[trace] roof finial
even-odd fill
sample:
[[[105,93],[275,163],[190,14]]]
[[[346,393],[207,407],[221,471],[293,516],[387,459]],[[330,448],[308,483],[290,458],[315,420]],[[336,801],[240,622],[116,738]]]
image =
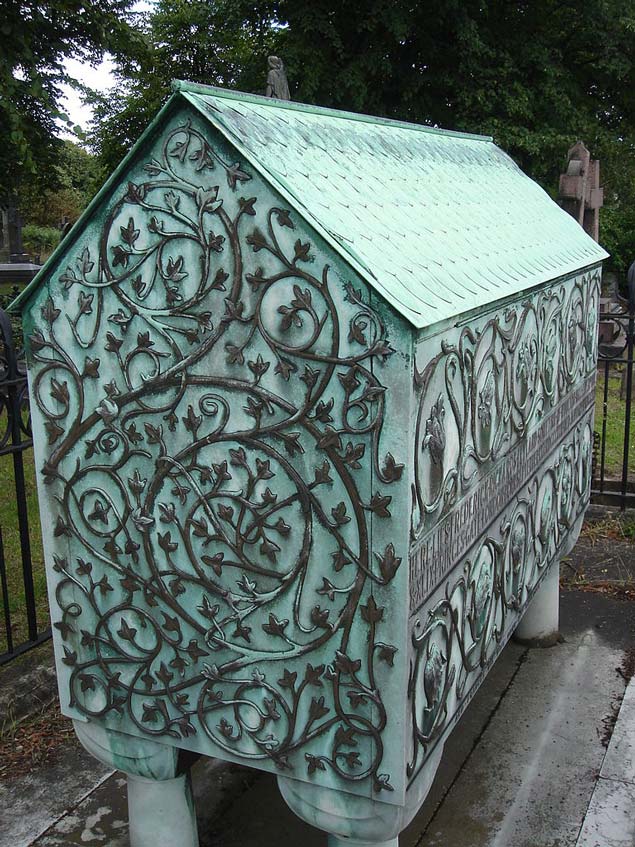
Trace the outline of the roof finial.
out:
[[[276,56],[268,56],[268,72],[265,96],[290,101],[290,93],[286,74],[282,60]]]

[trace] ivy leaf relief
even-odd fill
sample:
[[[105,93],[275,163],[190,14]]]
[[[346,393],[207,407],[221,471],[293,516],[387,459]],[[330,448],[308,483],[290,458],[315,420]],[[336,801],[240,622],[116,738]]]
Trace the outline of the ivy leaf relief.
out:
[[[325,705],[325,696],[321,696],[318,698],[313,697],[309,707],[308,720],[308,724],[312,723],[329,714],[330,708]]]
[[[131,247],[134,245],[140,234],[140,230],[136,228],[133,217],[130,217],[126,226],[120,226],[121,237],[124,243]]]
[[[277,222],[280,226],[285,227],[292,229],[295,228],[290,216],[290,212],[287,210],[276,210],[276,218]]]
[[[137,632],[136,628],[130,626],[124,618],[122,618],[120,627],[117,633],[120,638],[128,641],[133,642]]]
[[[401,558],[395,556],[395,550],[393,544],[389,543],[386,547],[382,555],[376,553],[374,554],[379,566],[380,572],[384,582],[389,582],[394,576],[401,562]]]
[[[124,199],[126,203],[137,204],[144,202],[146,194],[146,186],[142,184],[136,184],[132,182],[128,182],[127,192]]]
[[[335,507],[331,509],[331,514],[336,526],[342,526],[350,522],[351,518],[347,514],[346,504],[342,501]]]
[[[174,283],[177,283],[187,277],[188,273],[183,268],[184,261],[183,256],[179,256],[175,261],[171,256],[168,259],[164,276],[168,280]]]
[[[385,457],[382,472],[386,482],[393,482],[398,481],[402,477],[404,466],[404,464],[397,464],[392,453],[388,452]]]
[[[326,577],[322,577],[322,587],[316,590],[318,595],[322,595],[327,597],[332,602],[335,598],[335,587]]]
[[[224,555],[221,551],[213,556],[203,555],[202,558],[203,563],[213,569],[217,576],[222,576],[222,564],[224,559]]]
[[[172,540],[170,531],[165,532],[164,534],[158,533],[158,542],[160,547],[169,555],[174,552],[178,549],[178,543],[173,541]]]
[[[49,296],[41,310],[42,316],[47,323],[52,324],[57,320],[61,313],[61,309],[55,308],[52,298]]]
[[[64,429],[60,426],[53,420],[47,420],[44,425],[47,433],[47,440],[49,445],[54,444],[64,433]]]
[[[268,246],[266,238],[260,229],[256,227],[251,234],[247,236],[247,242],[252,248],[255,253]]]
[[[310,259],[309,250],[310,252],[310,242],[303,243],[299,238],[294,245],[294,264],[299,261],[308,262]]]
[[[279,620],[274,613],[270,613],[268,623],[262,624],[262,628],[266,633],[270,635],[284,637],[284,631],[289,623],[288,619]]]
[[[308,763],[307,770],[308,775],[312,775],[316,770],[325,771],[326,767],[324,761],[320,758],[316,756],[309,753],[305,753],[305,759]]]
[[[292,691],[295,689],[295,685],[297,678],[297,672],[292,672],[285,668],[282,678],[278,680],[278,683],[282,688],[286,688]]]
[[[254,375],[256,385],[260,382],[261,377],[266,373],[270,366],[269,362],[264,361],[261,354],[258,354],[256,361],[248,361],[248,367]]]
[[[256,212],[254,207],[257,199],[256,197],[252,197],[248,199],[241,197],[238,202],[239,203],[239,207],[242,213],[251,216],[255,216]]]
[[[85,357],[84,366],[82,376],[86,378],[99,378],[100,358],[95,358]]]
[[[391,667],[395,666],[394,665],[394,657],[397,652],[397,648],[391,645],[388,645],[380,642],[377,646],[379,647],[378,656],[379,660],[384,662]]]
[[[232,190],[236,188],[237,183],[249,181],[251,179],[251,175],[241,169],[240,163],[236,162],[226,168],[226,173],[228,185]]]
[[[328,622],[330,610],[326,609],[322,609],[318,604],[311,609],[310,619],[313,625],[320,628],[328,629],[332,628]]]
[[[111,248],[113,254],[112,263],[113,268],[119,266],[126,268],[131,257],[131,252],[122,248],[119,244]]]
[[[91,314],[93,310],[92,306],[94,298],[94,294],[87,294],[80,290],[78,297],[77,306],[78,304],[78,311],[79,315]]]
[[[373,513],[379,517],[384,518],[390,517],[391,513],[387,508],[393,498],[390,496],[383,496],[377,491],[373,496],[368,507]]]
[[[375,624],[380,622],[383,618],[384,609],[377,606],[376,602],[373,596],[371,595],[368,600],[366,605],[360,607],[363,620],[370,624]]]
[[[276,557],[281,548],[274,542],[268,538],[264,537],[260,546],[260,553],[265,556],[274,564],[276,563]]]
[[[378,774],[375,780],[374,787],[376,792],[380,792],[383,790],[393,792],[394,790],[393,786],[390,783],[390,778],[389,774]]]

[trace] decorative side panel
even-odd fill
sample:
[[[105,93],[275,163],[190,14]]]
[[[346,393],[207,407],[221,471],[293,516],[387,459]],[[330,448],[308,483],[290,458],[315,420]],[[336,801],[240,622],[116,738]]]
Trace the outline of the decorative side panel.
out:
[[[589,497],[600,272],[593,271],[532,294],[525,300],[419,343],[416,384],[418,411],[414,462],[416,466],[410,556],[410,630],[411,654],[409,696],[411,751],[407,768],[408,778],[414,780],[432,749],[452,727],[510,635],[547,567],[573,545]]]
[[[390,716],[386,698],[405,684],[404,618],[397,620],[386,606],[406,596],[408,480],[403,472],[405,459],[383,430],[394,401],[391,373],[410,390],[410,359],[392,356],[394,343],[365,286],[343,269],[329,266],[328,250],[243,162],[199,121],[172,117],[158,142],[75,242],[28,308],[29,368],[43,516],[51,531],[45,545],[64,711],[123,731],[357,793],[399,803],[403,796],[403,721]],[[388,731],[395,743],[391,752],[383,742]]]

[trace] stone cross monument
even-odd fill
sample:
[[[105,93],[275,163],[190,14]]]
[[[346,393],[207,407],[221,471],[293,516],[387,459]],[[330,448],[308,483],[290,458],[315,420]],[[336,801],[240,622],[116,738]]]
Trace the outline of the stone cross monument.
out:
[[[573,216],[591,237],[598,242],[599,235],[599,210],[603,204],[603,190],[599,184],[600,165],[598,160],[592,160],[589,152],[583,142],[579,141],[568,151],[566,171],[560,176],[559,189],[559,202],[563,209]]]

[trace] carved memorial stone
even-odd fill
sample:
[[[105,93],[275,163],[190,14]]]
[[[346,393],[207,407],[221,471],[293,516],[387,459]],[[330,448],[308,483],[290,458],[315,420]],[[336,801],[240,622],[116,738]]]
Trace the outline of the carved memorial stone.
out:
[[[559,186],[559,201],[562,207],[576,219],[589,235],[597,241],[599,237],[599,211],[603,204],[603,189],[600,185],[600,161],[591,159],[590,153],[583,142],[579,141],[568,150],[566,172],[560,175]]]
[[[393,844],[429,790],[446,738],[511,633],[548,638],[557,630],[557,563],[576,538],[589,495],[601,248],[490,140],[177,82],[172,98],[18,302],[25,328],[40,503],[62,707],[88,750],[129,776],[131,843],[137,847],[197,844],[187,767],[199,753],[275,772],[285,799],[298,814],[331,834],[331,844]]]

